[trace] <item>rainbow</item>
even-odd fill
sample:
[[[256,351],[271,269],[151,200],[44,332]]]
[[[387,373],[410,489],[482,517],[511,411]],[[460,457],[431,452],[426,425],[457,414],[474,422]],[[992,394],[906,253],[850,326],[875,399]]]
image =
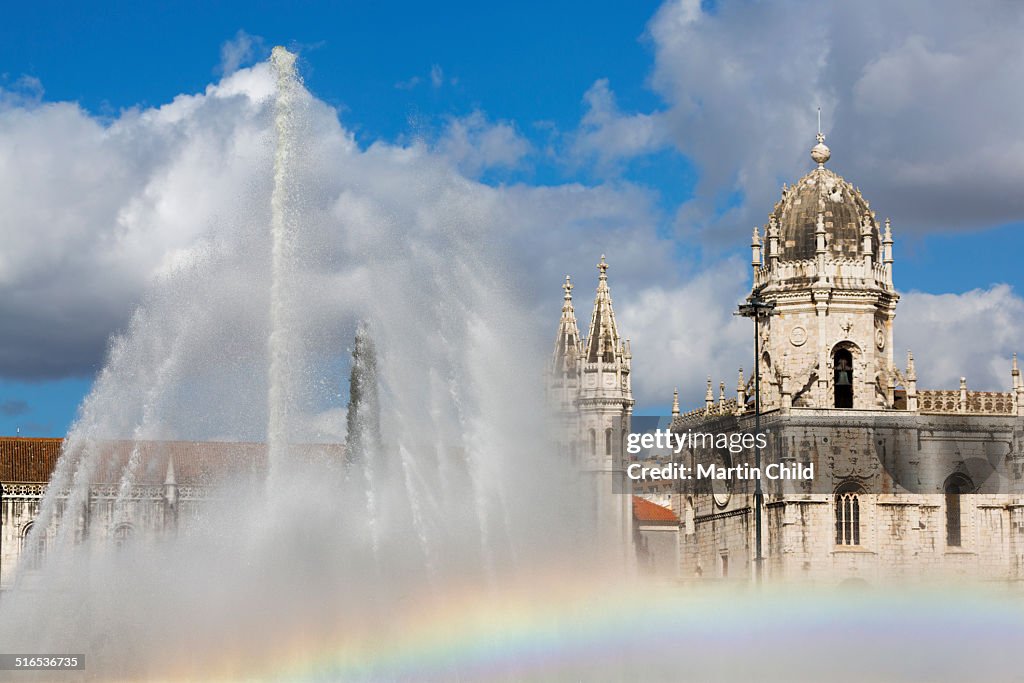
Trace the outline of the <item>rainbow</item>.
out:
[[[614,581],[590,577],[563,572],[502,582],[500,589],[464,584],[408,601],[362,630],[350,627],[331,634],[305,634],[257,662],[225,664],[222,680],[326,681],[586,681],[871,680],[882,681],[1001,680],[1018,675],[1017,649],[1024,638],[1024,599],[1005,588],[932,587],[913,590],[860,589],[856,592],[792,587],[763,588]]]

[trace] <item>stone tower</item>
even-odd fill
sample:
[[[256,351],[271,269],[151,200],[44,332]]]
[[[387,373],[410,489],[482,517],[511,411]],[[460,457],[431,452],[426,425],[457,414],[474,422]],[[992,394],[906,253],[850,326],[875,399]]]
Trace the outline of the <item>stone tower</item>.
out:
[[[573,286],[568,276],[564,285],[562,314],[549,372],[548,389],[559,435],[564,435],[563,452],[568,452],[584,476],[593,479],[592,489],[595,517],[602,547],[612,561],[631,566],[633,561],[632,542],[632,502],[626,470],[624,442],[630,429],[633,403],[630,374],[631,360],[629,341],[621,338],[615,318],[607,274],[608,265],[603,255],[598,265],[599,277],[587,339],[580,338],[571,295]]]
[[[818,165],[791,187],[783,186],[783,193],[763,229],[763,237],[755,227],[752,244],[753,288],[751,296],[775,303],[774,314],[758,324],[761,346],[760,368],[764,408],[801,406],[818,408],[871,409],[894,407],[897,375],[893,359],[893,322],[899,297],[893,285],[893,240],[889,220],[882,227],[859,190],[825,166],[831,154],[820,131],[810,156]]]
[[[552,432],[558,439],[560,452],[578,463],[580,455],[578,440],[579,426],[577,401],[580,387],[580,374],[583,349],[573,305],[572,294],[573,286],[568,274],[562,287],[564,291],[561,318],[550,365],[548,371],[548,395],[549,413],[554,423]]]

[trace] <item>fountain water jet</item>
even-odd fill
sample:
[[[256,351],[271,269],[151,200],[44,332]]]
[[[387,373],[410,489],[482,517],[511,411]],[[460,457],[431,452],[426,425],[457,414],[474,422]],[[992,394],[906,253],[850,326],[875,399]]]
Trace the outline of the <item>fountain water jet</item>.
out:
[[[73,429],[41,506],[36,536],[54,539],[42,570],[18,572],[27,579],[0,600],[0,641],[20,651],[86,651],[97,675],[140,680],[180,669],[194,679],[226,659],[239,667],[221,677],[244,677],[253,671],[240,664],[323,643],[387,634],[394,609],[477,585],[495,589],[513,569],[567,555],[579,562],[572,510],[580,506],[542,437],[540,371],[525,316],[501,279],[486,233],[476,229],[478,214],[464,209],[478,191],[463,179],[401,153],[393,160],[344,146],[335,114],[315,105],[297,77],[294,55],[277,48],[270,64],[255,69],[253,77],[273,79],[273,94],[246,103],[260,112],[262,149],[236,224],[220,228],[179,266],[157,281],[123,334],[118,336]],[[346,347],[359,321],[377,351],[375,367],[352,368],[361,384],[351,423],[369,428],[348,437],[363,454],[346,463],[337,436],[324,437],[322,423],[345,427],[344,406],[317,388],[344,383]],[[164,531],[150,503],[160,494],[164,471],[152,472],[153,454],[169,448],[208,449],[207,460],[174,459],[180,491],[174,532]],[[129,546],[115,548],[111,507],[142,529]],[[208,482],[194,479],[205,465],[223,476]],[[232,448],[245,458],[222,463],[216,459]],[[127,444],[127,459],[112,457],[113,444]],[[389,164],[386,182],[373,180],[382,163]],[[67,510],[87,509],[83,523]]]
[[[295,177],[296,133],[296,102],[300,85],[296,67],[296,55],[277,45],[272,51],[271,62],[275,73],[277,90],[274,119],[276,136],[274,162],[274,183],[272,197],[272,266],[270,296],[269,377],[267,442],[268,446],[269,478],[272,483],[278,470],[283,465],[287,451],[289,414],[291,409],[289,363],[292,352],[291,304],[288,287],[293,256],[293,235],[297,228],[297,217]]]

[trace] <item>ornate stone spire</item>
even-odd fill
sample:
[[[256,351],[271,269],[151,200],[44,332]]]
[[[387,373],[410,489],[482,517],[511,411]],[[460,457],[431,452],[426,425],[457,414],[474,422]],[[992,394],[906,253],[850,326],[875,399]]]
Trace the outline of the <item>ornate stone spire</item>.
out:
[[[752,250],[752,266],[756,269],[762,265],[761,241],[758,228],[755,224],[753,231],[751,246]]]
[[[164,497],[167,505],[173,508],[176,506],[178,498],[178,489],[174,464],[174,458],[173,453],[168,456],[168,462],[165,475],[164,488]]]
[[[919,402],[917,386],[917,379],[913,353],[908,348],[907,355],[907,367],[906,378],[907,406],[908,410],[916,412],[919,408]]]
[[[711,411],[714,404],[714,398],[712,386],[712,380],[710,374],[707,378],[707,385],[705,399],[705,414],[710,414]]]
[[[587,342],[586,358],[588,362],[595,362],[599,360],[609,363],[614,362],[616,352],[620,349],[621,341],[614,315],[611,297],[607,279],[607,273],[608,265],[603,254],[597,267],[599,271],[599,279]]]
[[[672,412],[672,416],[676,417],[680,415],[680,408],[679,401],[678,388],[676,388],[673,395]]]
[[[1024,381],[1022,378],[1020,370],[1018,366],[1017,354],[1014,352],[1013,357],[1012,374],[1014,394],[1017,415],[1024,418]]]
[[[745,412],[746,396],[746,388],[745,379],[742,366],[741,368],[740,366],[738,374],[738,381],[736,389],[737,393],[737,413],[741,414]]]
[[[886,218],[884,225],[884,231],[882,239],[882,260],[885,270],[887,283],[891,286],[893,283],[893,244],[894,242],[892,232],[890,219]]]
[[[569,275],[566,275],[564,283],[562,287],[564,291],[562,313],[553,356],[553,372],[560,373],[575,374],[579,348],[580,337],[572,300],[572,293],[573,286]]]
[[[174,464],[174,458],[172,453],[168,459],[164,484],[167,485],[177,485]]]
[[[726,399],[725,394],[725,382],[721,380],[719,387],[720,388],[718,404],[719,412],[724,414],[725,412]]]

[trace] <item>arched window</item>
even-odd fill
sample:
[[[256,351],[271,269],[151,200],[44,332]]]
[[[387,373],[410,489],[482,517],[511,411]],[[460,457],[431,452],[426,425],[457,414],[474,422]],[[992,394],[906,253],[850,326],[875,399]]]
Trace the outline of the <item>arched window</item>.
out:
[[[34,522],[30,522],[23,530],[21,542],[21,551],[28,568],[34,570],[41,568],[46,549],[46,538],[45,531],[41,532],[39,537],[33,544],[30,538],[35,526]]]
[[[946,482],[944,486],[946,513],[946,524],[947,546],[959,548],[962,544],[962,529],[961,494],[973,492],[974,487],[969,478],[961,474],[953,474]]]
[[[606,455],[612,455],[612,429],[608,427],[605,431],[606,451]]]
[[[593,456],[597,456],[597,451],[596,432],[594,429],[590,429],[589,432],[590,447],[590,451]]]
[[[845,546],[853,546],[860,545],[860,513],[859,496],[861,492],[860,487],[854,484],[847,484],[840,487],[835,496],[835,515],[836,545]]]
[[[124,548],[132,539],[134,532],[133,527],[128,523],[118,525],[114,530],[113,535],[116,548]]]
[[[837,349],[834,353],[833,359],[834,371],[834,407],[839,408],[853,408],[853,360],[852,353],[846,349]]]

